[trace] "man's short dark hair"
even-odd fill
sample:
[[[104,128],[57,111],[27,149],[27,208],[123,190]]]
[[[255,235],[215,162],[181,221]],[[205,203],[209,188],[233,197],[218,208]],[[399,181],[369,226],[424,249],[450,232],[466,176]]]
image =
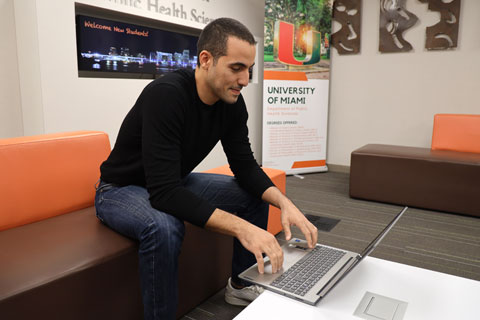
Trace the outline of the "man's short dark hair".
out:
[[[227,41],[230,36],[232,36],[247,42],[252,45],[256,44],[254,37],[247,27],[238,21],[230,18],[218,18],[209,23],[203,30],[200,35],[197,44],[197,50],[198,64],[200,64],[200,52],[205,50],[211,53],[215,63],[221,56],[225,56],[227,53]]]

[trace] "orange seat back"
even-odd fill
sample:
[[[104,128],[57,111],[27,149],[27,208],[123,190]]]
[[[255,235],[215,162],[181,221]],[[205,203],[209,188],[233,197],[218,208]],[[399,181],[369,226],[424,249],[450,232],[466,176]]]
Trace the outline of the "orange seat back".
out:
[[[480,153],[480,115],[454,114],[436,114],[434,118],[434,122],[431,149],[434,150],[448,150],[464,152]]]
[[[88,207],[93,205],[95,192],[94,186],[100,175],[99,166],[108,156],[110,152],[110,142],[106,133],[94,131],[77,131],[79,132],[62,133],[4,139],[0,139],[0,231]]]

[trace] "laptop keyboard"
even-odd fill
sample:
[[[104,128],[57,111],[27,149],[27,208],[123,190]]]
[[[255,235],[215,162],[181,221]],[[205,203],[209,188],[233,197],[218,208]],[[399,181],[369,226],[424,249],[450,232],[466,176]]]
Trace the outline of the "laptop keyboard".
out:
[[[304,296],[333,266],[339,260],[345,255],[346,252],[322,246],[316,246],[311,252],[298,261],[271,284],[274,287],[302,296]]]

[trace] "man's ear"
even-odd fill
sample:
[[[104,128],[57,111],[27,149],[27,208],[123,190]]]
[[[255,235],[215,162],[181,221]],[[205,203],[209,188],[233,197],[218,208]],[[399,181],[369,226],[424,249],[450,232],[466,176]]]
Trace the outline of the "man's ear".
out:
[[[209,52],[206,50],[202,50],[199,55],[200,68],[201,67],[203,69],[208,70],[213,63],[213,57],[210,52]]]

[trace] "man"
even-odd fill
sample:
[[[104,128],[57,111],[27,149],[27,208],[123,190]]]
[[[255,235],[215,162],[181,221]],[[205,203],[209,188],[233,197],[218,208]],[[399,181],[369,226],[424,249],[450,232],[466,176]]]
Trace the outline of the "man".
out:
[[[221,17],[205,27],[198,40],[198,65],[195,71],[179,70],[154,81],[145,88],[123,122],[116,142],[110,156],[101,166],[101,180],[96,197],[97,216],[114,230],[139,241],[139,267],[145,319],[174,319],[177,303],[177,263],[184,232],[184,220],[201,227],[235,237],[232,264],[232,276],[227,285],[225,296],[226,302],[245,306],[261,292],[257,286],[249,286],[238,278],[238,274],[257,261],[260,273],[264,271],[263,253],[270,258],[273,272],[279,271],[283,262],[283,253],[275,237],[266,231],[269,202],[282,210],[282,223],[287,239],[291,238],[290,225],[299,226],[312,248],[317,240],[317,230],[293,204],[273,184],[256,163],[248,140],[247,113],[241,90],[249,82],[249,69],[254,65],[255,51],[255,40],[247,28],[236,20]],[[219,140],[222,144],[235,178],[225,176],[191,172],[207,155]]]

